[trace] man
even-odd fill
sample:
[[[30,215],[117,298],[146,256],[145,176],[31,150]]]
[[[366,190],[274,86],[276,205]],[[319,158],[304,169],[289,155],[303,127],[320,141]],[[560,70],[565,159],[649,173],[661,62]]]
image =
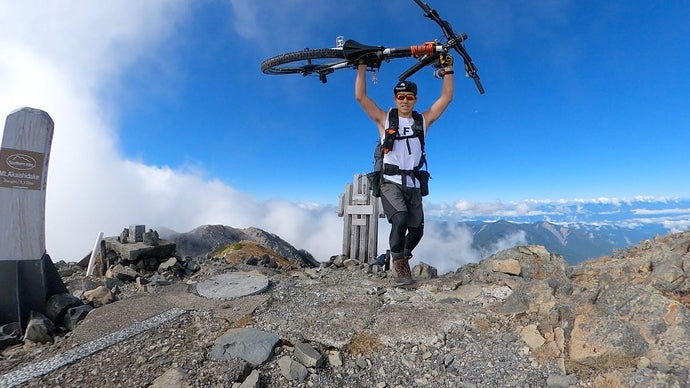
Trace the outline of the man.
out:
[[[359,63],[355,84],[355,97],[365,112],[377,125],[382,145],[392,143],[392,148],[383,155],[384,169],[381,184],[381,198],[384,211],[391,226],[389,240],[391,255],[396,276],[395,280],[397,285],[408,285],[413,283],[409,262],[412,257],[412,251],[420,241],[423,235],[424,219],[422,204],[422,196],[418,177],[415,173],[422,162],[422,138],[412,136],[415,122],[414,116],[419,117],[413,109],[417,101],[417,85],[409,81],[399,82],[394,89],[394,102],[397,108],[398,120],[397,133],[389,134],[386,143],[386,130],[390,128],[389,113],[381,109],[366,93],[366,64]],[[426,137],[427,130],[441,115],[452,100],[454,91],[453,66],[453,58],[449,54],[441,60],[444,74],[441,95],[421,117],[423,124],[422,136]]]

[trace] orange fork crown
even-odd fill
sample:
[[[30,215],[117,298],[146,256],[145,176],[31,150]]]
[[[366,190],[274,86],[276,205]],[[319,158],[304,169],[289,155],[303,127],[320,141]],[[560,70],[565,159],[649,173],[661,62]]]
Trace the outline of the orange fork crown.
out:
[[[435,42],[427,42],[423,44],[415,46],[410,46],[411,53],[414,58],[419,58],[425,55],[430,55],[434,53],[435,46],[436,46]]]

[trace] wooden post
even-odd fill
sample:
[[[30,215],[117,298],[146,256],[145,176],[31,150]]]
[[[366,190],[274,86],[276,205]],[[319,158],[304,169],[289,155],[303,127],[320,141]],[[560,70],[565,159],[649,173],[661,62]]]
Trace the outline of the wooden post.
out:
[[[2,226],[0,236],[0,260],[30,260],[40,258],[45,252],[45,200],[47,173],[54,123],[47,113],[36,109],[24,108],[11,113],[7,118],[0,153],[0,222]]]
[[[353,183],[348,183],[345,188],[345,193],[340,195],[338,216],[344,217],[343,238],[343,256],[367,263],[377,258],[378,225],[378,218],[383,216],[379,198],[373,197],[365,174],[356,174]]]
[[[67,291],[49,257],[46,252],[45,243],[45,199],[48,164],[54,126],[53,121],[47,113],[38,109],[22,108],[7,116],[0,152],[0,303],[0,324],[19,322],[23,329],[31,310],[45,313],[45,305],[48,297],[56,293]]]

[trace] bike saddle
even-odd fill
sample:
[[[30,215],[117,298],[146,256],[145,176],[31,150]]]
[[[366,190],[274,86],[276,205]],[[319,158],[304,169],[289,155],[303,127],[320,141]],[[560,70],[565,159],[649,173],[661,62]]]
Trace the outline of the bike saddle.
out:
[[[348,60],[356,60],[361,58],[369,54],[374,53],[380,51],[385,48],[381,46],[370,46],[362,44],[353,40],[346,40],[343,46],[343,51],[344,57]]]

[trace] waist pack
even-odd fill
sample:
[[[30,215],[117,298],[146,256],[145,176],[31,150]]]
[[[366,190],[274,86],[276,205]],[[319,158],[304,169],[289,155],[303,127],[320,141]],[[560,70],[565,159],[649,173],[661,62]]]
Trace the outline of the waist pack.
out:
[[[381,186],[383,178],[384,173],[381,171],[374,171],[367,174],[366,175],[373,196],[377,198],[381,196]],[[429,193],[429,180],[431,177],[429,172],[425,170],[417,170],[415,177],[419,181],[421,193],[422,196],[427,196]]]
[[[374,171],[367,174],[367,178],[372,194],[376,197],[381,197],[380,187],[383,182],[383,175],[401,175],[403,185],[406,185],[407,181],[406,176],[411,176],[419,181],[422,196],[429,195],[429,183],[430,175],[427,170],[420,170],[427,165],[424,147],[423,118],[421,114],[415,111],[413,113],[414,122],[413,135],[403,137],[398,134],[399,123],[398,112],[394,107],[388,114],[389,128],[385,131],[384,146],[378,141],[374,151]],[[384,166],[383,159],[383,155],[391,150],[395,140],[418,136],[421,146],[422,155],[419,164],[412,170],[400,170],[397,165],[387,164]]]

